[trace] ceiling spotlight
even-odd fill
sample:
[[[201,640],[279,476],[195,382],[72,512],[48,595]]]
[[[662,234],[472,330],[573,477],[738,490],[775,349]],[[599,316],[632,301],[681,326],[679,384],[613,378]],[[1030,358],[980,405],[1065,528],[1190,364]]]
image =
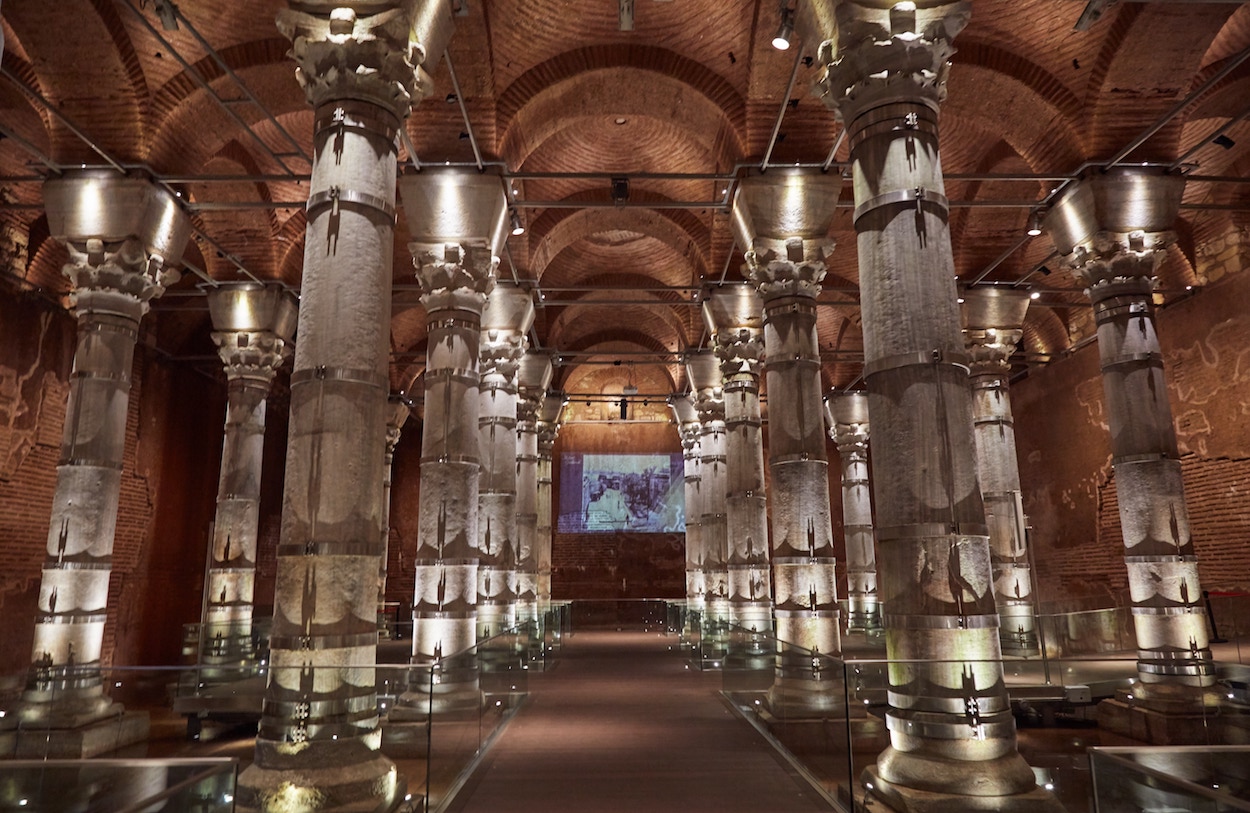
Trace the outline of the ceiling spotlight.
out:
[[[1034,291],[1030,293],[1030,300],[1038,300],[1041,295],[1039,291]]]
[[[155,0],[154,5],[154,9],[164,29],[170,31],[178,30],[177,9],[170,0]]]
[[[521,235],[525,233],[525,228],[521,222],[518,213],[515,209],[511,209],[510,212],[511,234],[515,236]]]
[[[791,39],[794,34],[794,11],[784,4],[780,10],[780,22],[778,30],[772,41],[773,47],[779,50],[789,50],[791,43]]]
[[[1026,233],[1031,237],[1035,237],[1042,234],[1041,220],[1041,216],[1040,212],[1035,211],[1030,215],[1028,227]]]
[[[611,200],[616,203],[622,203],[628,201],[630,193],[630,186],[628,177],[611,177]]]

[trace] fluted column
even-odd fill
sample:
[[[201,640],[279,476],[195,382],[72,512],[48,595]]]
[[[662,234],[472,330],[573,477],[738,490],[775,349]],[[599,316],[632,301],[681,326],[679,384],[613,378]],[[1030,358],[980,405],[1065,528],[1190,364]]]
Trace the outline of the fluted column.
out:
[[[1087,176],[1056,202],[1045,224],[1070,269],[1085,287],[1094,309],[1115,478],[1138,651],[1137,704],[1143,700],[1161,710],[1188,710],[1196,705],[1213,703],[1214,671],[1202,606],[1197,559],[1192,541],[1174,425],[1155,322],[1152,296],[1157,266],[1176,235],[1169,231],[1177,216],[1185,179],[1161,167],[1123,167]]]
[[[516,586],[518,623],[537,623],[540,617],[538,607],[538,569],[539,481],[539,419],[552,373],[551,361],[547,356],[530,352],[523,358],[518,379],[519,388],[517,410],[516,455],[516,516],[518,549]]]
[[[1004,654],[1021,656],[1040,655],[1034,608],[1032,582],[1009,388],[1010,359],[1023,335],[1023,322],[1030,300],[1028,290],[1020,288],[965,288],[960,299],[964,341],[970,360],[970,375],[973,394],[973,413],[979,478],[988,528],[995,600],[1000,620],[1000,643]]]
[[[840,455],[843,520],[848,588],[848,632],[877,633],[881,631],[881,612],[877,589],[876,549],[872,510],[868,461],[870,430],[867,394],[860,392],[848,392],[831,395],[828,402],[833,421],[830,432]]]
[[[700,531],[707,619],[718,628],[729,622],[728,549],[727,520],[725,500],[727,489],[727,469],[725,407],[719,364],[709,352],[691,356],[687,364],[701,430],[700,438],[702,507]],[[716,640],[708,650],[715,658],[724,644],[722,629],[713,636]],[[705,645],[708,638],[705,625]]]
[[[723,386],[726,434],[726,495],[727,573],[733,623],[762,632],[772,628],[771,592],[760,399],[760,369],[764,356],[761,303],[758,294],[747,286],[716,290],[704,302],[704,315],[714,338],[715,354],[720,363]]]
[[[402,393],[391,393],[388,397],[385,448],[383,475],[383,508],[382,547],[379,565],[378,580],[378,627],[380,637],[390,638],[389,628],[385,614],[386,586],[389,556],[390,523],[394,452],[401,437],[402,429],[411,413],[410,405]]]
[[[298,79],[314,109],[313,160],[309,191],[297,346],[291,382],[291,404],[282,525],[278,552],[270,674],[253,764],[240,777],[240,807],[247,810],[305,809],[352,810],[391,805],[397,785],[395,765],[376,751],[380,742],[375,685],[377,587],[383,525],[382,500],[387,408],[397,137],[414,100],[430,92],[430,80],[418,66],[428,54],[441,54],[450,28],[450,13],[436,4],[356,2],[301,2],[278,14],[278,29],[291,41]]]
[[[224,284],[207,292],[214,330],[212,335],[227,374],[227,406],[213,537],[209,546],[201,636],[200,665],[214,668],[201,670],[200,682],[218,677],[245,677],[251,671],[221,672],[216,667],[237,665],[253,656],[252,633],[254,587],[261,481],[267,400],[275,373],[291,352],[290,340],[296,326],[297,310],[295,297],[281,288],[253,283]]]
[[[537,516],[534,559],[537,575],[537,595],[540,611],[551,603],[552,539],[553,448],[558,432],[560,419],[564,404],[563,396],[548,395],[544,398],[538,421]]]
[[[172,197],[144,180],[104,171],[68,172],[43,184],[50,234],[68,248],[69,258],[62,270],[73,284],[70,302],[78,324],[77,339],[34,631],[32,666],[18,717],[24,725],[73,729],[119,713],[122,709],[105,695],[100,670],[116,522],[119,506],[134,349],[142,316],[176,275],[170,268],[179,262],[189,233],[189,223]]]
[[[970,389],[959,323],[946,198],[939,157],[937,121],[955,36],[967,23],[971,4],[961,2],[927,6],[841,0],[829,9],[811,10],[805,22],[830,39],[819,50],[827,68],[820,81],[826,100],[844,122],[851,149],[865,350],[865,373],[873,428],[871,445],[879,554],[878,580],[890,667],[887,721],[891,743],[865,775],[865,788],[896,810],[959,809],[1010,810],[1029,805],[1057,810],[1057,803],[1037,788],[1031,769],[1017,753],[1014,723],[1003,678],[985,517],[977,478]]]
[[[672,406],[678,425],[683,449],[685,514],[686,601],[690,609],[702,612],[705,608],[705,581],[701,540],[702,504],[702,466],[701,443],[702,432],[693,398],[688,395],[673,399]]]

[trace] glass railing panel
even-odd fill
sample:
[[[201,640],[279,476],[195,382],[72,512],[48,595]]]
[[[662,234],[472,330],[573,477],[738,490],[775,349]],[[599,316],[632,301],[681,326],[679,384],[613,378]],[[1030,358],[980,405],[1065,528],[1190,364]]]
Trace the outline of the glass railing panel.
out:
[[[582,630],[646,631],[663,632],[666,625],[666,601],[661,599],[577,599],[569,603],[571,632],[575,633]]]
[[[1250,749],[1243,746],[1216,747],[1091,748],[1089,754],[1093,784],[1094,810],[1098,813],[1138,813],[1142,811],[1195,811],[1199,813],[1228,813],[1232,811],[1250,811]]]
[[[183,813],[189,811],[208,813],[231,813],[234,809],[238,763],[232,759],[200,759],[128,760],[93,759],[89,760],[24,760],[0,762],[0,810],[60,813],[64,811],[108,811],[112,813]]]

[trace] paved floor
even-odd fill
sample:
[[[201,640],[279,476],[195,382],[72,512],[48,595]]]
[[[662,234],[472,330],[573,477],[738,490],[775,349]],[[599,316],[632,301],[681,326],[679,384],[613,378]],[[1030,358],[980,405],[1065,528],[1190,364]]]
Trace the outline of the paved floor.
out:
[[[795,813],[830,810],[819,794],[782,764],[762,737],[732,712],[718,696],[721,678],[685,669],[685,659],[670,649],[676,638],[641,632],[580,632],[565,641],[555,670],[531,678],[529,699],[504,730],[470,782],[448,809],[456,813],[654,813],[743,812]]]

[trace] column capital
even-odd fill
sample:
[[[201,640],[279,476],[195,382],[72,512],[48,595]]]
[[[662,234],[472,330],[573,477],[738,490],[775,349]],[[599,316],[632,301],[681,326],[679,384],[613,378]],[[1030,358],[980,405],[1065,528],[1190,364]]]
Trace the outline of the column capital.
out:
[[[945,97],[951,56],[956,52],[951,40],[969,23],[971,3],[964,0],[918,8],[911,2],[887,4],[839,0],[836,7],[837,27],[835,38],[821,43],[817,57],[826,70],[817,82],[823,101],[845,122],[853,121],[861,112],[895,101],[920,102],[936,108]]]
[[[433,244],[412,243],[409,247],[413,255],[417,278],[422,288],[421,301],[427,312],[448,309],[463,309],[475,311],[480,315],[495,284],[495,272],[499,259],[493,256],[488,248],[457,243]]]
[[[1076,279],[1087,287],[1091,298],[1100,299],[1099,293],[1108,293],[1109,289],[1129,286],[1142,293],[1151,293],[1156,283],[1156,271],[1166,248],[1176,239],[1173,232],[1141,232],[1126,234],[1099,231],[1077,246],[1064,260]]]
[[[821,291],[821,285],[826,273],[826,264],[824,260],[828,250],[818,250],[819,256],[812,256],[812,252],[804,252],[802,242],[797,239],[786,243],[787,252],[784,256],[770,249],[763,252],[752,250],[746,252],[747,268],[750,280],[756,285],[767,307],[770,301],[783,297],[802,296],[816,298]]]
[[[489,329],[483,331],[480,342],[479,351],[480,372],[484,381],[487,376],[496,376],[504,378],[512,389],[516,389],[520,363],[528,348],[528,339],[522,334],[511,331]]]
[[[450,21],[435,20],[428,32],[417,32],[418,17],[443,15],[423,15],[413,2],[393,2],[384,10],[371,13],[354,9],[352,0],[344,0],[313,13],[303,10],[285,9],[278,13],[276,23],[280,32],[292,42],[290,55],[297,62],[296,77],[313,107],[344,99],[357,99],[385,108],[400,120],[407,118],[413,104],[432,92],[433,82],[420,66],[430,57],[436,60],[442,55],[437,40],[450,30]],[[368,4],[370,10],[378,4]]]
[[[75,287],[69,298],[72,305],[77,306],[79,302],[96,294],[120,294],[135,301],[138,311],[136,319],[146,313],[150,300],[158,297],[179,278],[178,272],[168,267],[162,256],[144,247],[139,239],[131,239],[107,244],[99,238],[88,238],[84,240],[66,239],[60,240],[69,251],[69,261],[61,270]]]
[[[212,331],[211,337],[223,362],[228,380],[250,379],[262,382],[267,387],[286,358],[290,356],[292,348],[290,344],[270,331]]]
[[[386,453],[392,456],[401,436],[402,429],[411,413],[411,409],[400,394],[391,394],[388,398],[388,409],[386,431]]]
[[[725,405],[723,396],[718,388],[701,388],[696,394],[696,409],[700,419],[701,429],[701,434],[708,434],[717,430],[713,424],[720,422],[722,431],[725,418]]]
[[[995,373],[1006,372],[1010,367],[1008,360],[1015,351],[1024,333],[1021,329],[992,328],[963,328],[964,343],[970,357],[972,374]]]
[[[531,428],[527,431],[540,432],[539,416],[545,396],[545,391],[522,387],[518,390],[517,412],[518,426],[525,425]]]
[[[757,328],[741,327],[716,331],[714,352],[721,365],[722,375],[726,381],[736,376],[745,375],[755,379],[759,378],[759,369],[763,361],[765,352],[763,332]]]
[[[694,422],[690,422],[681,425],[679,430],[682,447],[687,457],[695,454],[700,443],[702,432],[701,424]]]

